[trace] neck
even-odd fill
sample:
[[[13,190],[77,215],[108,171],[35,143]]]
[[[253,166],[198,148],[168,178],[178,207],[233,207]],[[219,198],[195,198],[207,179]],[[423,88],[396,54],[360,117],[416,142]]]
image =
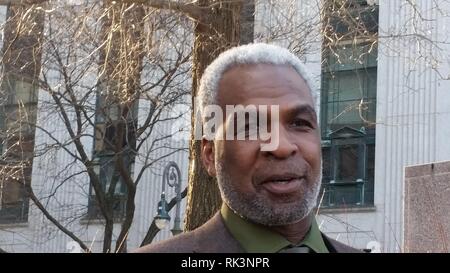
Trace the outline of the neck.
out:
[[[301,242],[305,237],[309,230],[310,229],[313,217],[312,213],[307,216],[301,220],[295,223],[290,224],[281,226],[277,226],[271,227],[272,230],[278,233],[288,240],[289,241],[294,244],[297,244]]]

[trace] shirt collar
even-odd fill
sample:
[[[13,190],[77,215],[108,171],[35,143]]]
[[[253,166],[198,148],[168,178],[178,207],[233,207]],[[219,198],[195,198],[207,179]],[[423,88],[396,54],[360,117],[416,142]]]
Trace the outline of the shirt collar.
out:
[[[221,209],[221,214],[226,226],[232,234],[244,249],[247,253],[274,253],[288,246],[292,245],[289,241],[279,234],[263,226],[244,219],[235,213],[224,203]],[[329,252],[324,242],[314,216],[311,227],[303,241],[297,245],[305,245],[309,247],[317,253],[327,253]]]

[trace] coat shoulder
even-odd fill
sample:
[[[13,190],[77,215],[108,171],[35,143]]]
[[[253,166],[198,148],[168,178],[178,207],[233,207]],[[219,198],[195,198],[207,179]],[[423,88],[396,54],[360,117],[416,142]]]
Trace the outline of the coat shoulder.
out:
[[[195,247],[196,242],[195,241],[195,235],[193,231],[191,232],[183,233],[175,236],[169,239],[143,246],[133,251],[133,253],[186,253],[191,252]]]
[[[180,234],[169,239],[159,242],[150,244],[137,249],[132,252],[139,253],[191,253],[195,252],[204,253],[221,253],[225,252],[229,253],[244,252],[241,246],[226,228],[220,213],[218,213],[206,223],[193,231]]]
[[[329,249],[331,248],[333,251],[331,252],[342,253],[364,253],[364,251],[352,247],[342,243],[336,240],[330,238],[323,234],[322,235],[326,244]]]

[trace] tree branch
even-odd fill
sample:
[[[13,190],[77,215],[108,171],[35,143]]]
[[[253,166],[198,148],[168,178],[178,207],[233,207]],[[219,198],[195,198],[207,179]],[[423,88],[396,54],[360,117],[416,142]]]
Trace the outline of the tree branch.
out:
[[[23,5],[38,4],[43,3],[49,1],[47,0],[0,0],[0,5]]]
[[[133,4],[143,4],[150,7],[158,9],[163,9],[170,10],[182,13],[194,20],[198,21],[203,18],[206,13],[207,8],[201,7],[197,5],[192,2],[190,3],[185,3],[168,0],[123,0],[122,2]]]
[[[43,214],[49,220],[59,229],[79,244],[81,248],[87,252],[90,252],[90,250],[84,243],[84,242],[79,239],[75,234],[70,231],[65,227],[57,220],[52,216],[50,214],[47,210],[39,200],[34,193],[31,187],[27,185],[27,192],[29,196],[34,203]]]

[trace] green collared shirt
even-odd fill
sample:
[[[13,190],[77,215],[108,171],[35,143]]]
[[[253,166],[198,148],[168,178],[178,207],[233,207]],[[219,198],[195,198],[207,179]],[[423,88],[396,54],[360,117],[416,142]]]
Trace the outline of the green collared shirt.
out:
[[[221,210],[221,214],[227,227],[233,236],[234,236],[247,253],[274,253],[288,246],[293,245],[289,241],[279,234],[270,230],[264,226],[253,223],[242,218],[233,212],[227,205],[223,204]],[[302,242],[297,245],[305,245],[317,253],[330,253],[324,242],[315,218],[312,221],[311,227]]]

